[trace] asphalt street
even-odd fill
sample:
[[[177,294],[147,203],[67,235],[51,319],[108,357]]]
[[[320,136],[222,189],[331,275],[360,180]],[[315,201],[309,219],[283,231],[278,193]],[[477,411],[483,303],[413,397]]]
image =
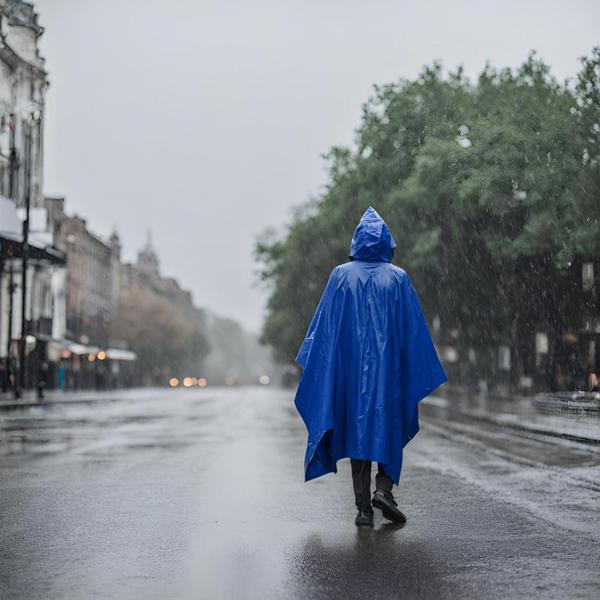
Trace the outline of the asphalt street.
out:
[[[402,481],[395,494],[409,521],[402,527],[385,522],[378,510],[374,529],[356,529],[349,461],[339,462],[339,473],[303,483],[304,428],[293,407],[293,391],[262,387],[159,390],[135,390],[85,397],[83,402],[54,403],[0,411],[0,598],[15,599],[312,598],[600,598],[600,446],[521,430],[454,410],[451,401],[435,396],[422,405],[422,430],[406,451]]]

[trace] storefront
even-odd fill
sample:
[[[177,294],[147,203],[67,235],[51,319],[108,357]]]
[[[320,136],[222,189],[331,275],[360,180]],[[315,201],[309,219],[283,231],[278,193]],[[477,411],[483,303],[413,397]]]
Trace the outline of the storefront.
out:
[[[17,374],[20,368],[19,363],[21,344],[25,344],[26,367],[25,372],[25,386],[30,387],[35,385],[41,371],[48,361],[47,348],[47,340],[52,334],[54,305],[51,279],[54,271],[64,268],[65,258],[62,252],[50,246],[41,246],[31,242],[25,248],[21,237],[13,231],[0,231],[0,389],[4,391],[15,384]],[[26,248],[27,268],[25,314],[25,335],[23,335],[23,252]]]

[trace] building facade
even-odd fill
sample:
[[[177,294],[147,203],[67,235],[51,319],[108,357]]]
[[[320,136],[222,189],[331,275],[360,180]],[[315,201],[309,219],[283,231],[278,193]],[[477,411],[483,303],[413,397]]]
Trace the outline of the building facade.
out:
[[[106,242],[89,230],[85,220],[77,216],[64,217],[61,226],[61,238],[64,245],[67,259],[66,292],[66,329],[68,338],[82,344],[88,344],[104,348],[109,346],[114,307],[113,284],[113,277],[119,262],[119,249],[118,238],[111,238],[111,242]]]
[[[18,0],[0,0],[0,195],[14,199],[18,207],[24,207],[29,196],[30,206],[43,206],[43,142],[45,99],[48,82],[44,61],[39,52],[38,41],[44,30],[38,23],[38,17],[31,4]]]
[[[120,267],[120,273],[118,285],[121,297],[132,290],[137,289],[165,299],[173,307],[184,312],[191,312],[196,310],[193,304],[191,293],[187,290],[183,290],[175,279],[161,276],[159,260],[152,242],[151,234],[149,232],[146,244],[138,254],[136,263],[122,263]]]
[[[43,59],[39,52],[38,41],[43,32],[32,4],[18,0],[0,0],[0,385],[2,389],[17,385],[31,385],[36,379],[36,372],[48,359],[48,344],[53,336],[63,336],[64,308],[60,303],[61,283],[64,279],[64,257],[56,245],[58,240],[49,228],[43,196],[43,135],[45,100],[48,81]]]
[[[114,334],[121,334],[138,356],[137,375],[138,382],[147,385],[166,385],[174,375],[183,377],[189,373],[197,373],[206,350],[203,313],[193,303],[191,293],[182,289],[175,279],[161,275],[158,258],[149,235],[146,244],[138,254],[136,263],[121,264],[119,283],[119,303]]]

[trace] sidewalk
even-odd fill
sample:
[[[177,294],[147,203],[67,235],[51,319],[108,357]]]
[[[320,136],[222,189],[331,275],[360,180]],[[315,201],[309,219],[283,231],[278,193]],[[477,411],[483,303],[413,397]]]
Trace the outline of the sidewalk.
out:
[[[82,403],[102,401],[115,400],[115,393],[127,394],[136,388],[120,388],[122,389],[100,391],[98,390],[71,390],[67,391],[55,390],[47,390],[44,394],[44,399],[38,400],[36,390],[26,390],[17,401],[11,393],[0,393],[0,410],[8,410],[35,407],[47,406],[53,404]]]
[[[514,395],[507,397],[490,394],[485,395],[468,391],[458,386],[446,386],[442,397],[435,397],[428,400],[433,406],[444,404],[449,411],[474,419],[490,422],[500,426],[592,444],[600,444],[600,401],[594,394],[575,392],[542,393],[527,397]]]

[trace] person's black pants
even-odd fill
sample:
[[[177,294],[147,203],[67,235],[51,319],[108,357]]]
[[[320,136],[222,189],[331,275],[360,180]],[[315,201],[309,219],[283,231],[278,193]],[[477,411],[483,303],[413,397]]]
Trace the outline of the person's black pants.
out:
[[[351,459],[352,474],[356,505],[359,510],[368,510],[371,506],[371,461]],[[378,471],[376,475],[376,490],[384,492],[392,492],[393,482],[384,472],[381,463],[378,463]]]

